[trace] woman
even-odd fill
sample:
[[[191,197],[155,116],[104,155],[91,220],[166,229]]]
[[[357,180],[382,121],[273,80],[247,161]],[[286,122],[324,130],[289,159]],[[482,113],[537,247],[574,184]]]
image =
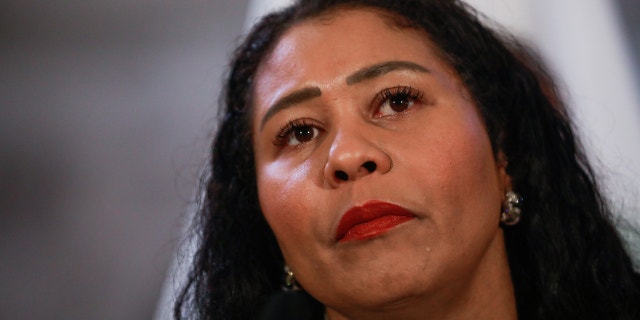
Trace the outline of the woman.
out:
[[[201,238],[190,279],[175,307],[176,318],[251,319],[293,306],[312,319],[639,319],[640,281],[610,221],[610,213],[598,190],[592,172],[576,141],[564,108],[549,77],[533,56],[513,39],[498,35],[479,23],[474,12],[459,1],[367,1],[346,0],[340,1],[304,1],[262,19],[236,51],[226,88],[222,120],[213,146],[212,171],[206,180],[206,197],[195,224]],[[284,282],[299,293],[278,295]]]

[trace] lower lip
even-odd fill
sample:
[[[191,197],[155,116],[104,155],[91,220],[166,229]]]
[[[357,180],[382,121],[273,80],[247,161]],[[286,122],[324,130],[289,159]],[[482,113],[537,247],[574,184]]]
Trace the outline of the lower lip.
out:
[[[343,242],[355,240],[364,240],[376,237],[383,234],[394,227],[415,218],[412,216],[387,215],[382,217],[363,223],[357,225],[349,229],[347,233],[338,242]]]

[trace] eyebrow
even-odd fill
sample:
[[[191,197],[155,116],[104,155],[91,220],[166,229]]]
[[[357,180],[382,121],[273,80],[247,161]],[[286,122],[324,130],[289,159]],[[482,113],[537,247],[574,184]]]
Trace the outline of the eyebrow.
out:
[[[296,104],[298,104],[310,99],[321,96],[321,91],[319,87],[306,87],[295,91],[285,96],[274,103],[269,109],[266,113],[261,122],[260,129],[261,131],[263,129],[266,122],[278,112],[288,108]]]
[[[427,68],[415,63],[407,61],[389,61],[362,68],[350,75],[346,79],[347,85],[351,85],[383,75],[393,71],[402,70],[408,70],[426,73],[430,72]],[[308,100],[321,96],[321,92],[320,87],[307,87],[293,91],[275,102],[268,110],[261,121],[260,130],[263,130],[265,123],[277,113],[281,111]]]
[[[378,64],[373,65],[359,70],[354,73],[346,78],[346,83],[350,85],[377,77],[381,76],[390,72],[400,70],[408,70],[422,72],[426,73],[430,71],[426,68],[418,64],[412,62],[406,61],[389,61]]]

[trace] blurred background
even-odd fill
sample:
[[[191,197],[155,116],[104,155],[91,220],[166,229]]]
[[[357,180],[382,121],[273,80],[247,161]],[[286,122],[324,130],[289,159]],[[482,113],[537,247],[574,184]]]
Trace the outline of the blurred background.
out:
[[[194,202],[199,176],[205,165],[209,141],[214,128],[218,93],[228,57],[253,19],[281,2],[240,0],[86,0],[32,1],[4,0],[0,4],[0,319],[134,319],[167,318],[165,301],[171,300],[176,269],[173,265]],[[473,5],[539,47],[565,85],[566,92],[587,145],[610,194],[622,215],[632,220],[640,220],[640,85],[640,4],[635,0],[468,0]]]
[[[169,264],[175,255],[185,220],[184,216],[193,201],[200,171],[204,167],[210,133],[213,129],[218,91],[226,61],[242,30],[246,12],[247,1],[189,0],[59,0],[2,0],[0,7],[0,319],[150,319],[153,314]]]

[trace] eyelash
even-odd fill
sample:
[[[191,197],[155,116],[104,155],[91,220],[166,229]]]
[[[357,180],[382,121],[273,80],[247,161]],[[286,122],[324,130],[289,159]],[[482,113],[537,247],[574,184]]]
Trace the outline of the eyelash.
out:
[[[319,128],[321,124],[316,121],[311,119],[304,118],[302,119],[296,119],[289,122],[278,131],[278,133],[274,139],[273,144],[277,146],[284,146],[291,140],[291,136],[294,132],[296,130],[307,126],[315,128]]]
[[[383,106],[383,105],[395,98],[399,98],[414,103],[421,101],[423,96],[422,92],[409,86],[398,86],[384,89],[376,95],[372,104],[372,105],[378,113]],[[283,147],[290,142],[295,131],[304,127],[310,127],[316,130],[320,130],[321,124],[313,119],[304,118],[300,119],[295,119],[285,124],[278,132],[273,141],[274,146]],[[294,146],[301,145],[307,143],[304,141]],[[405,111],[394,111],[395,112],[400,113]]]
[[[385,89],[376,95],[373,105],[378,112],[384,104],[390,101],[395,98],[401,98],[408,101],[412,103],[420,102],[424,96],[422,92],[409,86],[399,86],[394,87]],[[404,111],[396,111],[399,113]]]

